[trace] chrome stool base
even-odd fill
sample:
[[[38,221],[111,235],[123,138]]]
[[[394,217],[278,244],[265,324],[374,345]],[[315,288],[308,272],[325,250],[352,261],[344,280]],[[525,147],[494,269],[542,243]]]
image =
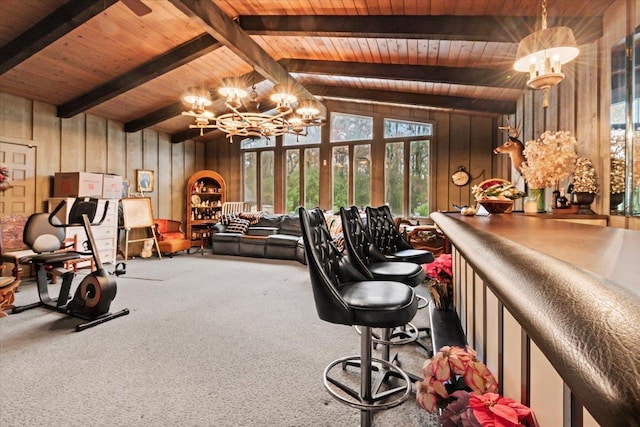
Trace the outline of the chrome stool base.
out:
[[[360,356],[348,356],[336,360],[327,366],[324,372],[324,385],[328,392],[337,400],[346,405],[357,409],[370,411],[383,410],[397,406],[404,402],[408,397],[411,391],[412,383],[408,375],[403,371],[392,363],[376,358],[371,358],[371,365],[372,373],[376,372],[376,378],[371,387],[371,398],[368,399],[362,396],[361,392],[338,380],[330,375],[332,369],[339,365],[343,371],[346,366],[361,366],[362,361]],[[393,377],[399,379],[399,385],[390,385],[388,389],[380,391],[381,385],[387,377]],[[335,390],[336,388],[343,392],[342,394]],[[402,394],[398,397],[393,397],[399,394]],[[345,393],[348,397],[344,396]]]

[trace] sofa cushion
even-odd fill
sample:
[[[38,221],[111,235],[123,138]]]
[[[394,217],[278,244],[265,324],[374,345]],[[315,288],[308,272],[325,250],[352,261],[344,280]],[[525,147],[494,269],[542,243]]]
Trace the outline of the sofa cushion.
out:
[[[233,218],[227,227],[226,232],[231,233],[237,233],[246,234],[249,227],[249,220],[238,218]]]
[[[302,234],[300,221],[298,215],[282,215],[282,218],[280,227],[279,234],[284,234],[289,235],[296,236],[300,237]]]
[[[281,234],[276,234],[267,237],[267,245],[281,246],[292,247],[296,247],[299,239],[299,237],[297,236]]]
[[[255,224],[252,224],[252,226],[263,227],[272,227],[279,228],[281,224],[281,215],[263,213]]]
[[[242,235],[238,233],[234,233],[222,232],[220,233],[216,233],[212,235],[212,241],[224,242],[228,242],[239,243],[240,239]]]
[[[248,235],[255,236],[267,236],[278,233],[278,228],[274,227],[273,227],[272,227],[250,226],[247,232]]]

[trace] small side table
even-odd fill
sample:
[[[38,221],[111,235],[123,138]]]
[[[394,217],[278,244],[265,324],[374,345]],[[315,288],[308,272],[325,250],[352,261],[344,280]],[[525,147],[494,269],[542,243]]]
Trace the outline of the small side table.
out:
[[[200,249],[201,255],[204,255],[204,249],[209,240],[211,235],[211,231],[209,227],[205,228],[192,228],[192,239],[194,236],[196,240],[199,240]]]

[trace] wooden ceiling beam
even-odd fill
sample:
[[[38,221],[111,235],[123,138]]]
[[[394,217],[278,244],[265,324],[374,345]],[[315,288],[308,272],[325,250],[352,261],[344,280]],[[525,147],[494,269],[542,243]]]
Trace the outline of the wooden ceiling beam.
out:
[[[540,29],[539,23],[540,17],[522,16],[470,16],[448,15],[426,16],[388,15],[350,16],[321,15],[242,15],[237,20],[244,31],[249,35],[284,36],[377,38],[393,38],[501,42],[516,43],[534,31]],[[603,21],[601,16],[593,17],[548,17],[548,27],[564,25],[572,28],[579,44],[590,43],[603,36]]]
[[[57,112],[58,117],[69,118],[90,108],[113,98],[125,92],[143,84],[213,51],[221,47],[220,43],[208,34],[203,34],[174,48],[167,52],[129,71],[58,107]]]
[[[370,78],[439,83],[519,89],[526,89],[526,78],[524,74],[516,72],[510,68],[467,68],[436,66],[424,66],[401,64],[382,64],[374,63],[291,59],[283,59],[279,61],[290,73],[302,73]]]
[[[23,33],[0,48],[0,75],[1,75],[81,25],[118,1],[119,0],[71,0],[54,11]],[[6,10],[2,13],[11,13]]]
[[[293,91],[299,98],[314,99],[313,94],[298,82],[276,61],[265,51],[229,17],[210,0],[169,0],[175,7],[195,22],[202,26],[206,31],[221,42],[244,61],[251,66],[263,76],[273,82]],[[318,102],[321,116],[326,117],[326,107]]]
[[[371,101],[376,102],[400,104],[410,106],[419,106],[441,108],[453,110],[463,110],[499,114],[503,115],[516,113],[516,102],[453,96],[434,95],[418,93],[395,92],[365,89],[324,85],[307,85],[308,89],[320,97],[324,97]]]
[[[124,131],[129,133],[134,132],[151,127],[156,124],[180,115],[185,108],[182,102],[175,102],[175,103],[168,105],[143,116],[132,120],[124,124]]]

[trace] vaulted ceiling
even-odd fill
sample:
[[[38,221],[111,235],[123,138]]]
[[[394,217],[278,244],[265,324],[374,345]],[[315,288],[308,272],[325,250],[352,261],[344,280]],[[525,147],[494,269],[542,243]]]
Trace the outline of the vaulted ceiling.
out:
[[[240,76],[264,95],[276,83],[294,84],[300,96],[320,99],[345,99],[411,105],[496,114],[514,113],[516,100],[526,88],[525,76],[512,70],[519,40],[540,27],[541,0],[62,0],[3,0],[0,22],[0,91],[56,105],[58,117],[69,117],[84,112],[123,122],[128,133],[148,127],[171,135],[174,143],[198,136],[197,131],[187,129],[193,119],[181,115],[180,97],[190,87],[216,88],[226,76]],[[548,0],[548,26],[565,25],[572,28],[579,45],[593,42],[602,36],[602,15],[614,0]],[[215,106],[222,111],[224,102],[217,100]]]

